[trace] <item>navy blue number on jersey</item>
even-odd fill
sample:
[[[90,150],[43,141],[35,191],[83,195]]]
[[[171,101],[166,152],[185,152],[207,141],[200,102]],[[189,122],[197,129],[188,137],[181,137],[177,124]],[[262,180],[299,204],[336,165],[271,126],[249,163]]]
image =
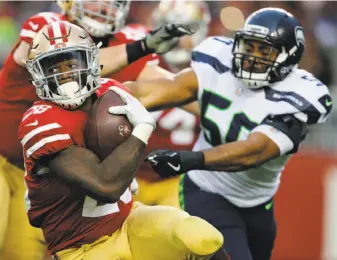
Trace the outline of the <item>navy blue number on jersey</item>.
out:
[[[230,127],[227,133],[226,138],[226,143],[237,141],[242,128],[245,128],[249,130],[250,131],[257,126],[257,124],[249,119],[247,115],[243,113],[238,113],[234,115],[230,125]]]
[[[205,116],[208,107],[211,106],[215,107],[215,108],[220,110],[224,110],[228,109],[232,102],[216,94],[205,90],[203,93],[201,103],[201,116],[200,118],[202,127],[210,132],[208,136],[205,132],[204,134],[206,141],[212,145],[212,146],[216,146],[222,143],[221,140],[221,133],[218,125],[212,120],[206,117]]]
[[[208,135],[204,130],[204,135],[207,142],[214,146],[220,145],[223,143],[219,126],[215,122],[209,118],[205,116],[208,107],[211,106],[219,110],[225,111],[230,107],[231,101],[227,99],[212,92],[205,90],[203,93],[201,101],[201,124],[204,129],[208,131]],[[248,116],[243,113],[235,113],[231,121],[229,128],[225,138],[226,143],[237,141],[242,128],[247,128],[245,129],[251,130],[257,126],[257,124],[249,119]]]
[[[319,80],[313,76],[306,75],[301,77],[301,78],[305,80],[307,80],[311,82],[315,82],[316,84],[316,86],[324,86],[324,84]]]

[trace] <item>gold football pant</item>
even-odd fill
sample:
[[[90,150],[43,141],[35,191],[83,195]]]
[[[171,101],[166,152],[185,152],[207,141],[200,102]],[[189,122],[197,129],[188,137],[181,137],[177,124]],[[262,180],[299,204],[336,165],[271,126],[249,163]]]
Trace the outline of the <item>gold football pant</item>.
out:
[[[154,182],[148,181],[141,178],[136,178],[139,186],[138,194],[134,195],[134,199],[141,202],[146,205],[162,205],[171,206],[179,208],[178,190],[179,188],[180,176],[177,177],[165,179]]]
[[[7,162],[1,155],[0,157],[0,210],[1,214],[0,221],[0,260],[40,260],[45,254],[45,248],[42,230],[32,227],[29,222],[24,202],[24,194],[26,190],[24,183],[24,171]]]
[[[57,252],[54,259],[69,260],[174,260],[207,260],[223,245],[223,238],[220,232],[208,223],[200,218],[191,216],[187,213],[177,208],[165,206],[146,206],[136,202],[129,216],[125,221],[122,227],[111,236],[104,236],[93,243],[84,245],[79,248],[68,249]]]

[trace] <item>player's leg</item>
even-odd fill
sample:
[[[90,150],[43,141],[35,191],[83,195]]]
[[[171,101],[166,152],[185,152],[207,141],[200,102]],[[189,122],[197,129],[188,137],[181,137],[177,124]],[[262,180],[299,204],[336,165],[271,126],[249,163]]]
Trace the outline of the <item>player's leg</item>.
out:
[[[229,202],[219,195],[203,191],[196,185],[192,181],[187,174],[181,177],[180,196],[181,207],[183,208],[192,215],[198,216],[206,220],[220,231],[224,238],[224,248],[229,255],[231,260],[251,260],[253,259],[250,252],[246,232],[245,224],[241,216],[236,207],[229,203]],[[222,260],[228,258],[223,252],[219,252],[217,257],[211,259]]]
[[[273,203],[274,202],[270,201],[268,202],[256,207],[247,209],[242,209],[242,215],[245,220],[246,226],[247,227],[248,241],[251,253],[254,259],[265,260],[269,260],[271,257],[275,239],[276,237],[276,222],[274,216]]]
[[[134,208],[126,221],[129,241],[134,260],[154,260],[195,259],[193,260],[209,259],[221,246],[223,242],[222,236],[215,228],[205,221],[197,217],[190,216],[189,214],[177,208],[165,206],[149,206],[141,205]]]
[[[157,189],[157,193],[161,192],[164,193],[162,197],[161,196],[157,202],[157,205],[165,205],[180,208],[178,194],[179,185],[180,179],[178,175],[177,177],[166,179],[162,181],[158,182]]]
[[[146,180],[142,178],[136,178],[138,185],[138,190],[136,194],[134,194],[134,200],[137,201],[138,201],[146,205],[155,205],[155,201],[156,201],[155,197],[153,194],[152,188],[154,187],[152,182]]]
[[[8,220],[9,209],[10,199],[10,190],[8,182],[6,176],[4,165],[7,164],[6,160],[2,157],[0,155],[0,210],[1,214],[0,223],[0,260],[5,259],[1,256],[5,240],[6,230],[7,232]]]
[[[145,260],[167,260],[186,259],[203,260],[209,259],[210,255],[216,251],[222,244],[222,237],[219,232],[205,221],[198,218],[189,216],[187,213],[173,207],[157,206],[145,206],[136,202],[130,215],[124,223],[121,229],[117,230],[112,236],[104,236],[93,243],[84,245],[80,248],[63,250],[55,254],[55,259],[66,260]],[[202,255],[197,257],[196,253]]]
[[[110,236],[104,236],[93,243],[84,245],[80,248],[68,249],[58,252],[54,255],[56,259],[61,260],[133,260],[132,254],[129,245],[127,231],[127,227],[125,223],[121,229],[117,230],[115,233]]]
[[[136,201],[139,201],[146,205],[162,205],[171,206],[179,208],[178,193],[179,181],[179,177],[174,177],[176,178],[171,178],[157,181],[153,182],[145,180],[141,178],[137,178],[139,189],[137,195],[134,197]]]
[[[29,222],[24,202],[24,197],[26,189],[24,183],[24,171],[8,163],[2,168],[4,168],[9,183],[11,195],[9,210],[8,226],[6,236],[6,240],[4,244],[2,255],[5,260],[37,260],[42,259],[45,254],[45,248],[42,230],[32,227]]]

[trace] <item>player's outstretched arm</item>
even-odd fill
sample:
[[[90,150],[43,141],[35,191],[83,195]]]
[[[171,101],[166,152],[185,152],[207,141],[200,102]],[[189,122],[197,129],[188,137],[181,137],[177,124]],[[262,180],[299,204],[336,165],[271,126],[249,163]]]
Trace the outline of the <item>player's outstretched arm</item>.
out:
[[[182,151],[175,151],[161,150],[151,152],[146,159],[151,165],[154,170],[162,177],[166,177],[178,175],[194,169],[230,172],[236,172],[259,166],[265,162],[281,155],[297,151],[299,145],[305,136],[307,129],[307,125],[301,122],[292,115],[284,115],[271,118],[267,118],[264,122],[255,128],[246,140],[233,142],[216,146],[210,149],[196,152]]]
[[[198,80],[196,75],[191,68],[188,68],[174,75],[145,81],[129,82],[124,83],[129,89],[135,97],[137,97],[140,101],[147,109],[151,111],[158,110],[171,107],[175,107],[187,104],[193,101],[197,100],[198,86]]]
[[[275,158],[279,157],[281,152],[277,144],[271,139],[263,133],[256,132],[251,134],[247,140],[243,141],[239,141],[214,147],[214,148],[207,150],[203,151],[204,157],[204,170],[213,170],[231,172],[242,171],[251,168],[257,167],[269,160]]]
[[[152,80],[160,78],[170,78],[174,77],[174,73],[168,71],[164,69],[157,65],[146,65],[141,72],[137,79],[137,81],[145,81]],[[200,116],[200,109],[199,105],[197,101],[192,101],[194,102],[181,106],[180,108],[197,116]]]
[[[138,41],[132,43],[116,46],[104,48],[100,49],[100,62],[103,66],[101,73],[101,76],[106,76],[116,72],[122,69],[133,62],[149,54],[153,53],[162,54],[167,52],[174,48],[178,42],[180,37],[187,35],[192,35],[196,30],[190,26],[186,25],[172,24],[168,24],[163,26],[162,26],[155,30],[150,32],[142,39]]]

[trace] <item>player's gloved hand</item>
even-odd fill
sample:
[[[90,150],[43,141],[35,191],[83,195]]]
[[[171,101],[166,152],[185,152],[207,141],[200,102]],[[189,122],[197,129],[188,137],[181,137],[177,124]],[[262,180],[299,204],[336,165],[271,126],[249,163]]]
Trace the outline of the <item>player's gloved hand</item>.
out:
[[[190,170],[197,169],[201,169],[204,165],[204,156],[203,152],[181,151],[157,150],[150,153],[144,160],[150,163],[154,171],[163,178],[166,178],[184,173]]]
[[[134,128],[132,134],[141,140],[146,144],[148,140],[156,126],[155,120],[153,117],[146,109],[137,99],[127,92],[118,87],[110,87],[109,90],[114,91],[125,101],[126,105],[122,106],[114,106],[109,108],[109,113],[119,115],[125,115]]]
[[[179,42],[179,38],[185,35],[191,35],[195,33],[196,29],[196,25],[169,24],[162,26],[157,29],[152,31],[147,35],[143,41],[146,52],[152,53],[154,52],[158,54],[162,54],[167,52],[174,48]]]
[[[155,120],[153,117],[139,101],[134,97],[130,94],[124,90],[118,87],[110,87],[109,89],[116,92],[125,102],[127,104],[123,106],[114,106],[109,108],[109,113],[121,115],[122,114],[126,116],[130,122],[134,127],[141,123],[148,124],[155,128],[156,125]]]

